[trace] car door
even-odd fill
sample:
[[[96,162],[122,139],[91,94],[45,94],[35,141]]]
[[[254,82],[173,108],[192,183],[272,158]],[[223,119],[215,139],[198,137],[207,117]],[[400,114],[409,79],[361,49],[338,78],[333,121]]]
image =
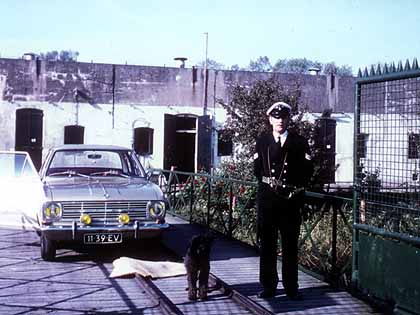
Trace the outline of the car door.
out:
[[[44,197],[41,180],[35,167],[28,153],[17,151],[0,151],[0,226],[23,229],[38,228],[37,214],[41,208]]]

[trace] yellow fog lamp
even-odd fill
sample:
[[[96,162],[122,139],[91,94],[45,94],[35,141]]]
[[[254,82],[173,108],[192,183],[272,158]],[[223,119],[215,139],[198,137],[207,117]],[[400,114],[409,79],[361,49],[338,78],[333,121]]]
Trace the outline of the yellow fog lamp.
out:
[[[90,215],[86,213],[82,213],[80,217],[80,222],[85,225],[90,225],[92,221],[92,219]]]
[[[120,213],[118,217],[118,219],[119,223],[125,225],[129,223],[130,222],[130,218],[128,214],[126,213]]]

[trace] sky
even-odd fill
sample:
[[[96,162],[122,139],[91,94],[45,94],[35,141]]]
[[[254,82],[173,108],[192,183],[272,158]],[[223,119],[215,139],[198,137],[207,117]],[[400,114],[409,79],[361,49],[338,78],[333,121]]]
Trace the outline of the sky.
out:
[[[305,58],[323,63],[334,62],[338,65],[350,65],[355,74],[359,68],[368,67],[372,64],[410,60],[420,57],[420,0],[254,0],[181,0],[175,1],[161,0],[0,0],[0,58],[19,58],[26,52],[40,53],[55,50],[71,50],[79,52],[78,61],[87,62],[176,67],[180,64],[174,57],[187,57],[186,68],[205,60],[207,47],[207,57],[229,67],[235,64],[244,67],[261,56],[267,56],[273,65],[278,59]]]

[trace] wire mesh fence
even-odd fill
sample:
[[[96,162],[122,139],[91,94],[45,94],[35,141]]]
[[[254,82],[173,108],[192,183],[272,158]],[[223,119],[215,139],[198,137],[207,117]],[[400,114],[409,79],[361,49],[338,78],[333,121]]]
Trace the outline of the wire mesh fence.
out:
[[[357,84],[356,130],[356,164],[355,183],[357,188],[357,200],[359,204],[358,223],[363,224],[395,233],[400,233],[418,237],[420,233],[420,88],[420,71],[411,70],[376,76],[367,76],[359,80]]]

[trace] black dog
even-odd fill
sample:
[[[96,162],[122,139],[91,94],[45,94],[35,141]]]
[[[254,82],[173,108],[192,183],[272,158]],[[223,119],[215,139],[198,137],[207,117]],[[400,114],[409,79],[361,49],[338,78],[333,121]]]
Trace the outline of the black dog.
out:
[[[212,244],[214,240],[214,236],[209,233],[193,236],[188,247],[184,261],[187,272],[188,290],[188,296],[189,300],[197,300],[197,279],[199,283],[198,297],[203,300],[207,298],[209,274],[210,270],[210,253]]]

